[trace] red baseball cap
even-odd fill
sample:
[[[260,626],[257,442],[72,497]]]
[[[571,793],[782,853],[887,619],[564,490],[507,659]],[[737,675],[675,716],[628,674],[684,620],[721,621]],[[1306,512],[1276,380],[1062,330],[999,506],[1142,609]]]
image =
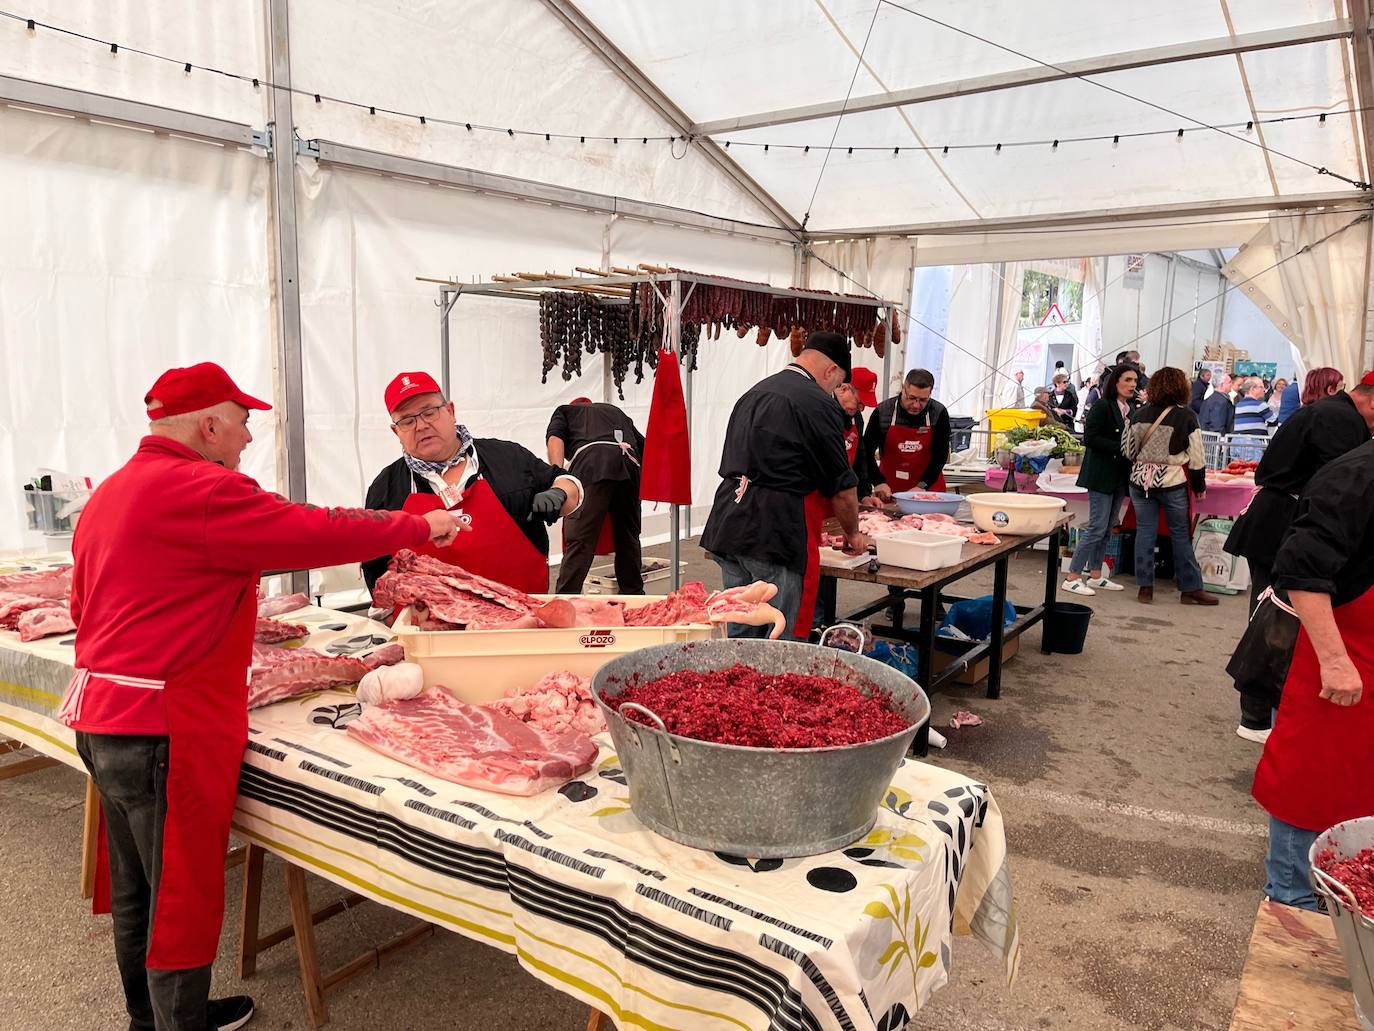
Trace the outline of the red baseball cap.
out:
[[[1374,385],[1374,369],[1365,373],[1360,382],[1363,385]]]
[[[190,367],[169,369],[161,375],[146,394],[144,401],[150,419],[158,419],[200,410],[231,400],[247,409],[270,410],[270,405],[243,392],[219,365],[208,361]]]
[[[578,404],[591,404],[592,402],[590,398],[585,396],[580,396],[572,400],[571,404],[577,405]]]
[[[406,372],[398,375],[387,385],[385,392],[385,402],[388,413],[393,412],[407,399],[417,395],[434,393],[442,395],[442,390],[432,376],[425,372]]]
[[[862,404],[870,408],[875,408],[879,405],[876,395],[877,374],[868,368],[860,366],[852,369],[849,381],[856,391],[858,397]]]

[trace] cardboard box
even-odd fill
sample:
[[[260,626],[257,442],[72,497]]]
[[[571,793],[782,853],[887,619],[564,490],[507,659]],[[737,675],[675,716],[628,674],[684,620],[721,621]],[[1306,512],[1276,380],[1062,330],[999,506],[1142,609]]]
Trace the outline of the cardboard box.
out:
[[[942,650],[957,648],[965,643],[937,638],[936,648],[932,658],[932,666],[935,673],[939,673],[957,661],[968,647],[961,648],[958,652]],[[956,684],[975,685],[987,679],[991,658],[985,656],[953,679]],[[1004,665],[1019,652],[1020,636],[1004,640],[1002,651],[1002,661]]]

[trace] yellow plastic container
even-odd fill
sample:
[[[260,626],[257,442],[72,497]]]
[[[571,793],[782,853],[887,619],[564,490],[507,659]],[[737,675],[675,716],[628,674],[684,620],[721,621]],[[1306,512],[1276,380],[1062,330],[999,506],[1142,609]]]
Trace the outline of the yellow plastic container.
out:
[[[1016,427],[1038,427],[1044,420],[1044,413],[1034,409],[1021,409],[993,408],[986,411],[990,431],[989,442],[989,454],[995,453],[998,436]]]
[[[577,628],[541,628],[491,630],[419,631],[412,625],[410,608],[404,609],[393,626],[408,660],[422,666],[425,687],[442,686],[465,702],[480,704],[505,696],[518,687],[533,685],[549,672],[567,671],[590,678],[608,659],[645,647],[710,639],[715,628],[710,624],[688,624],[665,627],[618,626],[601,629]],[[656,600],[653,596],[602,596],[595,596],[597,601],[620,600],[636,606]],[[534,595],[543,601],[556,595]]]

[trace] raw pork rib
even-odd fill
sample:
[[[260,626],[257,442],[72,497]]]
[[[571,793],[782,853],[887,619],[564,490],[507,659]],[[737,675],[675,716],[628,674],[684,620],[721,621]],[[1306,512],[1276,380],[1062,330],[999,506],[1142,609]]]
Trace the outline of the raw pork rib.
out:
[[[708,595],[703,583],[693,580],[659,600],[648,604],[627,609],[624,615],[625,624],[629,626],[669,626],[681,624],[707,622],[706,610]]]
[[[420,556],[406,548],[393,555],[388,571],[377,582],[373,591],[373,604],[379,608],[400,609],[409,605],[425,610],[427,619],[462,625],[480,623],[489,626],[497,626],[534,613],[543,603],[522,592],[471,573],[430,556]]]
[[[15,594],[52,599],[65,599],[70,595],[71,579],[71,566],[56,569],[0,576],[0,594]]]
[[[362,661],[355,658],[329,655],[307,648],[286,648],[268,644],[254,644],[247,708],[254,708],[297,695],[325,689],[337,684],[356,684],[369,669]]]
[[[589,679],[570,672],[555,672],[546,675],[537,684],[519,687],[514,693],[490,703],[487,707],[541,730],[556,733],[574,730],[589,735],[605,731],[605,720],[592,698]]]
[[[66,633],[76,629],[69,610],[63,606],[51,606],[32,609],[18,616],[17,627],[21,641],[27,642],[50,636]]]
[[[424,772],[459,784],[513,795],[532,795],[563,783],[591,768],[598,747],[581,733],[547,734],[493,710],[463,703],[441,688],[429,688],[415,698],[382,702],[367,707],[362,715],[348,725],[347,733],[370,748]]]
[[[40,596],[35,596],[13,593],[0,593],[0,629],[14,630],[23,614],[32,610],[56,607],[62,604],[61,600]]]
[[[310,632],[309,627],[305,625],[288,623],[259,615],[256,621],[255,636],[255,642],[266,644],[273,644],[288,640],[306,638]]]
[[[258,616],[263,617],[271,617],[294,611],[311,604],[308,596],[302,593],[289,594],[260,599],[258,606]]]

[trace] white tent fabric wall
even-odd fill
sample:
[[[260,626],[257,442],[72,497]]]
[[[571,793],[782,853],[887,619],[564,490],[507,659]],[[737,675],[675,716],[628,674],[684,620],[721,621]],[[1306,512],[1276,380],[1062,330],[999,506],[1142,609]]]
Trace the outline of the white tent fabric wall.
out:
[[[184,73],[181,61],[246,75],[265,77],[264,3],[187,3],[182,0],[25,0],[21,8],[23,16],[176,58],[171,62],[156,61],[127,51],[115,55],[99,45],[39,27],[31,33],[24,22],[0,17],[0,74],[123,98],[257,126],[265,123],[266,90],[210,72]]]
[[[1363,373],[1362,332],[1368,282],[1370,234],[1368,218],[1348,212],[1317,212],[1289,217],[1275,217],[1227,263],[1221,271],[1295,344],[1307,369],[1328,365],[1340,369],[1351,383]],[[1329,236],[1323,244],[1311,246]]]
[[[0,367],[5,368],[0,403],[0,550],[43,546],[20,532],[19,486],[39,465],[101,479],[114,471],[131,453],[147,427],[142,398],[157,376],[167,368],[212,359],[229,369],[244,389],[267,400],[273,398],[273,358],[267,249],[267,168],[260,155],[11,109],[0,114],[0,194],[24,200],[7,206],[0,228]],[[257,438],[244,455],[243,469],[271,489],[277,483],[274,413],[263,413],[252,422]]]

